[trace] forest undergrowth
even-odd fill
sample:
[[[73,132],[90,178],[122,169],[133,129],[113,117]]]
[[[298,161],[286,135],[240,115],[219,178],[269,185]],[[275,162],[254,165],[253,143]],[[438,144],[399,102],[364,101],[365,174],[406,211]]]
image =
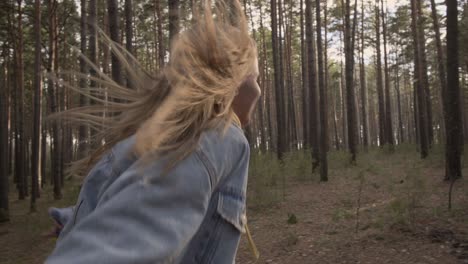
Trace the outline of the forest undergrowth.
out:
[[[329,153],[330,165],[329,182],[320,182],[318,173],[311,174],[310,154],[307,150],[286,154],[283,163],[278,162],[273,154],[252,153],[248,191],[248,211],[249,225],[255,242],[261,254],[260,263],[468,263],[468,185],[467,176],[468,158],[464,158],[464,177],[456,182],[453,191],[453,207],[451,211],[447,210],[449,184],[443,181],[443,151],[436,146],[427,160],[420,160],[413,146],[401,145],[394,151],[379,149],[361,150],[356,165],[350,165],[348,153],[337,151]],[[18,201],[16,196],[11,196],[11,222],[0,225],[0,263],[41,263],[53,248],[55,241],[45,236],[52,226],[46,210],[51,206],[68,206],[73,204],[79,191],[80,180],[72,179],[66,181],[63,200],[55,201],[50,190],[44,190],[37,204],[37,213],[29,213],[29,201]],[[237,263],[254,263],[247,241],[242,238],[237,259]]]

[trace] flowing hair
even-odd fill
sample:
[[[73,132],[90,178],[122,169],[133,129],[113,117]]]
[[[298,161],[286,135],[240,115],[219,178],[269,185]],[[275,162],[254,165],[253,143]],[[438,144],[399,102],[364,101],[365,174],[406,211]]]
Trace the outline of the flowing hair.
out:
[[[121,46],[111,41],[106,35],[99,31],[104,43],[108,45],[122,64],[132,85],[132,89],[119,85],[81,54],[82,57],[96,73],[95,77],[77,73],[69,73],[98,84],[88,89],[77,88],[65,82],[59,77],[55,77],[61,84],[89,98],[93,102],[88,106],[83,106],[67,110],[50,116],[77,124],[86,125],[96,132],[92,142],[99,147],[91,150],[91,154],[71,164],[68,171],[72,175],[85,176],[104,153],[120,141],[134,134],[136,138],[134,153],[139,156],[149,153],[154,153],[158,156],[166,155],[170,161],[169,169],[189,155],[196,147],[203,131],[210,129],[219,129],[223,132],[236,117],[231,106],[239,87],[248,75],[253,73],[257,54],[256,46],[248,31],[248,22],[238,0],[217,0],[213,7],[211,0],[204,0],[201,13],[195,12],[192,27],[178,34],[172,41],[169,63],[155,76],[144,71],[136,59]],[[103,100],[103,93],[108,98]]]

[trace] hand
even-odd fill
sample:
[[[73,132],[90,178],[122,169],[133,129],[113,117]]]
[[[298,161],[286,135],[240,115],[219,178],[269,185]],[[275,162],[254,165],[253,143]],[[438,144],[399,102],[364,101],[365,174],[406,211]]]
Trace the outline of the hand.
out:
[[[54,225],[49,232],[45,234],[45,237],[52,238],[58,238],[59,235],[63,228],[63,226],[56,221],[54,220],[53,219]]]

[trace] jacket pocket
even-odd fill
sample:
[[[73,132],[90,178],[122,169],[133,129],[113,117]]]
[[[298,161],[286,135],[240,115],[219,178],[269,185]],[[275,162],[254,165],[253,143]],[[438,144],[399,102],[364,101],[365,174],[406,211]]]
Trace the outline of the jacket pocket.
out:
[[[246,218],[245,209],[245,204],[244,199],[240,196],[229,193],[220,192],[217,208],[217,213],[226,221],[236,228],[236,229],[242,233],[245,233]]]

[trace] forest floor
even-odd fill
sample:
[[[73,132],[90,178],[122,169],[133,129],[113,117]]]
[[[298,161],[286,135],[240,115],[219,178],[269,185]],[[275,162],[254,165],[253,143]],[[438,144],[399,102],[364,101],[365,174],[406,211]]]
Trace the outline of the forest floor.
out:
[[[285,156],[285,166],[280,166],[271,155],[252,155],[248,196],[248,209],[249,227],[261,256],[257,263],[397,263],[468,263],[468,158],[464,158],[464,178],[455,182],[453,190],[453,207],[451,211],[447,211],[447,197],[449,183],[442,181],[444,169],[442,150],[435,150],[427,160],[421,161],[412,146],[402,146],[391,152],[384,150],[372,150],[360,153],[356,165],[349,165],[347,154],[340,152],[330,152],[329,182],[319,183],[317,174],[310,174],[310,157],[307,153],[299,152]],[[38,212],[29,214],[29,202],[11,197],[11,223],[0,224],[0,264],[42,263],[54,246],[54,240],[44,237],[52,225],[45,212],[49,206],[64,206],[73,204],[78,192],[78,181],[67,182],[64,199],[57,201],[53,199],[52,190],[44,190],[38,202]],[[247,242],[243,235],[237,258],[237,263],[255,263]]]

